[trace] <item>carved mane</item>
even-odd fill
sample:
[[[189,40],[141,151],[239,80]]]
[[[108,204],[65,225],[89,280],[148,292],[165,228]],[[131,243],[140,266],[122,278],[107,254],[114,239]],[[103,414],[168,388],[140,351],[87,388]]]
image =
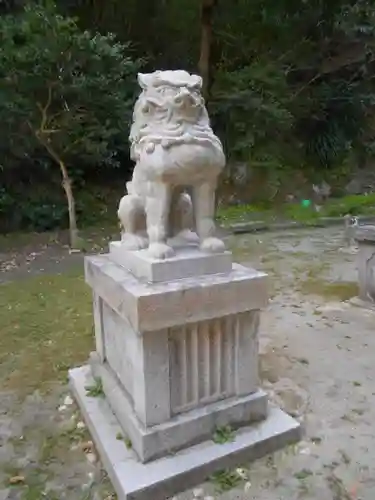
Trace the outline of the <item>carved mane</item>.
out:
[[[149,74],[138,74],[138,81],[142,89],[134,107],[133,120],[129,138],[131,145],[131,156],[133,160],[137,161],[140,151],[148,145],[160,144],[164,147],[190,142],[203,143],[213,146],[222,147],[220,142],[211,129],[210,122],[203,98],[201,94],[202,80],[199,76],[191,75],[184,71],[159,71]]]

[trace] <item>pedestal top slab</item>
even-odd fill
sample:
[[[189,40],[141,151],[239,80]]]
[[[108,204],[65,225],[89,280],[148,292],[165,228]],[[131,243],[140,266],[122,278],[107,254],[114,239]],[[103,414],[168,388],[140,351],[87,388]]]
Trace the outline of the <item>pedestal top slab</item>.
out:
[[[358,227],[355,232],[355,240],[359,241],[368,242],[375,244],[375,225],[364,225]]]
[[[266,307],[268,303],[267,274],[234,263],[231,272],[193,277],[166,282],[154,283],[143,282],[136,278],[123,267],[112,261],[107,255],[85,257],[85,273],[86,281],[95,292],[99,296],[122,317],[128,320],[135,330],[141,331],[152,331],[192,322],[204,320]]]
[[[173,280],[205,275],[230,272],[232,268],[232,256],[231,252],[227,251],[219,253],[209,253],[201,251],[197,244],[193,244],[174,247],[175,253],[172,257],[162,260],[156,260],[150,256],[147,249],[136,251],[127,250],[120,241],[115,241],[110,243],[109,248],[109,258],[118,264],[122,266],[137,278],[151,283],[171,281]]]

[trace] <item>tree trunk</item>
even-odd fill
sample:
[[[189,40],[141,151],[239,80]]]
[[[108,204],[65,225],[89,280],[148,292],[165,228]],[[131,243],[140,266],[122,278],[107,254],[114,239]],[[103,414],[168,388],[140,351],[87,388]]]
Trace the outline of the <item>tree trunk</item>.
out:
[[[200,56],[198,64],[199,73],[203,79],[203,86],[202,90],[203,96],[207,99],[209,95],[209,91],[211,84],[211,51],[213,36],[213,20],[214,10],[217,5],[218,0],[202,0],[201,9],[201,33]]]
[[[66,194],[68,205],[69,224],[70,240],[70,246],[74,249],[78,249],[79,236],[77,226],[76,212],[74,195],[73,194],[71,182],[66,166],[61,160],[59,163],[63,178],[62,185]]]

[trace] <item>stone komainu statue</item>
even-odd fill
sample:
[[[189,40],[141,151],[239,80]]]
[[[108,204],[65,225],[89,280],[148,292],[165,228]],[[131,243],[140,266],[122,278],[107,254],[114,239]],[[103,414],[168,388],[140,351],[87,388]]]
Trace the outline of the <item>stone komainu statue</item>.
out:
[[[133,123],[130,134],[131,158],[136,162],[131,182],[127,183],[127,194],[120,201],[118,214],[123,231],[122,238],[122,245],[129,250],[138,250],[148,247],[150,255],[155,258],[162,259],[172,256],[175,251],[168,244],[168,239],[177,235],[189,240],[199,239],[202,250],[210,252],[220,252],[224,250],[224,243],[214,236],[215,228],[214,218],[216,185],[218,176],[225,165],[225,158],[222,145],[211,129],[208,115],[201,92],[202,78],[183,71],[157,71],[150,74],[138,74],[138,80],[142,91],[135,105],[133,116]],[[192,199],[185,191],[186,187],[192,189]]]

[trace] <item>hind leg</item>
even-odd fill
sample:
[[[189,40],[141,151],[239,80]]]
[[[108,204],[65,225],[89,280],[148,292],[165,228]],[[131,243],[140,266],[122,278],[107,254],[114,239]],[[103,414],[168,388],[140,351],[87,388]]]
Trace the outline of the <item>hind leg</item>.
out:
[[[193,231],[194,225],[193,206],[190,195],[184,192],[179,194],[175,205],[172,209],[175,215],[174,220],[174,226],[173,235],[175,235],[179,238],[191,243],[198,243],[199,239],[198,235]]]
[[[129,250],[139,250],[148,247],[148,240],[145,234],[146,225],[145,222],[145,213],[142,198],[132,194],[127,194],[120,201],[118,211],[118,215],[122,229],[122,236],[121,238],[123,247]]]

